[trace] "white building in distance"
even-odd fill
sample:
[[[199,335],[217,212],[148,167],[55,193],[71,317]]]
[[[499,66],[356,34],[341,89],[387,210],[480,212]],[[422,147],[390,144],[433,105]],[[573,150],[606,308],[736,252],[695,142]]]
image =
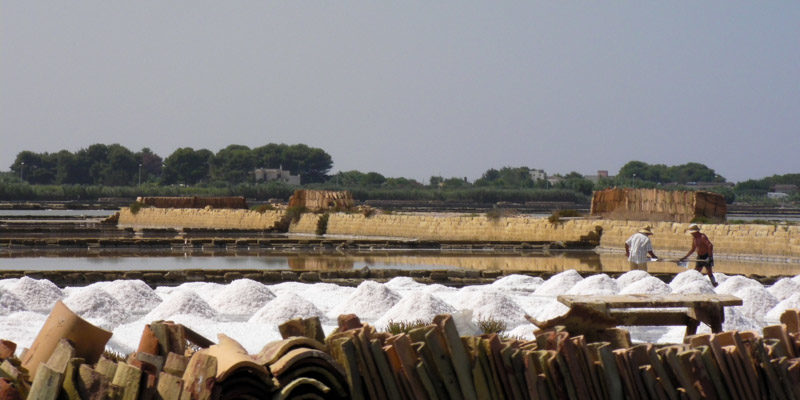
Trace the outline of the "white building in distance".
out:
[[[290,171],[282,170],[282,168],[276,169],[259,168],[254,170],[254,178],[256,182],[268,182],[277,181],[292,185],[301,185],[301,180],[300,175],[292,175]]]

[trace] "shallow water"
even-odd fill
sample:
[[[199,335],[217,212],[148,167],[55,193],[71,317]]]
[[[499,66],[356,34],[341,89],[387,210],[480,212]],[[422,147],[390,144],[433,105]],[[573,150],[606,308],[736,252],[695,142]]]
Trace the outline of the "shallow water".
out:
[[[584,273],[622,273],[631,269],[622,252],[573,251],[504,253],[490,250],[430,251],[384,250],[341,252],[322,252],[304,251],[286,252],[257,250],[145,249],[1,249],[0,254],[0,270],[63,270],[86,271],[164,270],[199,269],[262,270],[266,269],[308,271],[350,270],[363,268],[417,270],[451,269],[468,270],[496,270],[508,272],[531,272],[554,273],[571,269]],[[750,259],[717,257],[714,271],[730,274],[773,276],[792,276],[800,274],[800,262],[777,259]],[[662,261],[648,263],[648,273],[678,273],[685,270],[675,262]]]

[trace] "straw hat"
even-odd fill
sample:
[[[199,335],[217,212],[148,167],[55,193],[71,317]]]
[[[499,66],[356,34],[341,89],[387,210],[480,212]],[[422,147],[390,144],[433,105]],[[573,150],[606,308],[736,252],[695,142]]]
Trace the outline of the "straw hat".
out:
[[[653,233],[650,226],[646,226],[638,231],[638,233],[641,233],[647,235],[652,235]]]
[[[700,227],[696,224],[690,224],[687,230],[688,233],[696,232],[700,232]]]

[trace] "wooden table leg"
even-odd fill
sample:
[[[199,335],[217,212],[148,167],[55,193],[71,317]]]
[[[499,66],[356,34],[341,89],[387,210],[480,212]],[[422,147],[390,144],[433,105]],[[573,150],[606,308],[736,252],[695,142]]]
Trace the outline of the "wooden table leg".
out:
[[[688,313],[690,317],[707,324],[711,329],[713,333],[717,333],[722,332],[722,325],[724,321],[724,307],[717,301],[697,303],[690,307],[689,308]]]

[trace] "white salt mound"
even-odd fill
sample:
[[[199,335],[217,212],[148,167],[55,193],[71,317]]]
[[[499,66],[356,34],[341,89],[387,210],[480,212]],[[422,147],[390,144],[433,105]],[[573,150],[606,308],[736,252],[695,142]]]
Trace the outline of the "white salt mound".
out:
[[[606,274],[595,274],[578,282],[565,293],[568,295],[613,295],[618,293],[619,289],[617,285],[617,281]]]
[[[702,280],[690,281],[676,287],[671,285],[669,286],[673,289],[672,293],[677,294],[714,294],[716,293],[712,284],[708,279],[703,278]]]
[[[266,304],[251,317],[248,322],[264,324],[281,324],[291,319],[302,318],[320,317],[321,321],[325,315],[312,303],[293,293],[285,293],[278,296],[274,299]]]
[[[800,293],[797,293],[781,301],[772,308],[765,316],[764,320],[770,323],[775,323],[780,321],[780,317],[786,309],[800,309]]]
[[[55,303],[64,297],[62,290],[57,286],[48,280],[36,280],[26,276],[21,278],[10,288],[10,292],[26,305],[27,309],[33,311],[50,311]]]
[[[618,287],[622,289],[635,282],[652,276],[647,271],[641,270],[631,270],[621,275],[616,279]]]
[[[528,314],[529,315],[539,321],[546,321],[564,314],[569,310],[569,307],[558,301],[555,298],[541,297],[530,303],[522,305]]]
[[[564,271],[551,277],[544,282],[535,292],[538,295],[550,295],[554,296],[566,293],[570,289],[584,278],[577,272],[573,269],[570,270]]]
[[[738,276],[733,276],[718,285],[715,292],[722,294],[733,294],[747,287],[760,288],[764,287],[757,281],[742,276],[736,275]]]
[[[385,328],[390,321],[400,322],[401,321],[414,321],[418,320],[431,321],[436,315],[443,314],[451,314],[457,311],[455,308],[434,295],[423,293],[415,295],[408,295],[404,297],[393,307],[375,322],[375,326],[381,329]]]
[[[725,307],[725,320],[722,327],[724,331],[728,331],[737,330],[741,331],[752,330],[756,331],[760,333],[762,329],[762,325],[760,325],[754,320],[750,318],[740,309],[742,307]],[[705,324],[701,324],[700,327],[705,327],[705,329],[698,329],[698,333],[710,333],[710,329]]]
[[[25,310],[25,306],[23,302],[9,291],[5,289],[0,288],[0,315],[7,315],[12,313]]]
[[[693,269],[690,269],[677,274],[669,284],[673,291],[674,292],[678,292],[682,286],[689,284],[693,282],[702,281],[709,281],[709,279],[699,272]]]
[[[118,325],[129,319],[131,315],[123,305],[108,293],[98,287],[88,287],[74,293],[63,301],[68,308],[80,316],[85,319],[101,320],[108,323],[103,325]]]
[[[99,287],[115,299],[131,314],[143,314],[150,311],[160,304],[162,300],[153,289],[144,282],[140,280],[116,280]]]
[[[374,281],[364,280],[356,289],[345,301],[332,308],[329,315],[332,319],[336,318],[342,314],[354,314],[364,321],[372,321],[379,318],[401,300],[402,296],[385,285]]]
[[[224,286],[218,291],[209,297],[209,304],[220,313],[231,315],[245,315],[250,316],[276,297],[274,293],[265,285],[256,281],[249,279],[237,279]]]
[[[493,282],[491,286],[499,289],[523,292],[533,292],[545,282],[541,277],[533,277],[525,275],[516,274],[512,274],[499,279]]]
[[[672,288],[661,280],[653,276],[649,276],[630,283],[621,290],[620,290],[619,294],[623,295],[634,294],[645,294],[660,295],[672,293]]]
[[[780,302],[762,286],[757,287],[747,286],[731,294],[742,299],[743,305],[738,307],[745,316],[754,320],[758,323],[763,324],[765,315]]]
[[[219,317],[212,307],[195,292],[188,290],[179,290],[171,293],[165,300],[149,313],[141,319],[148,322],[159,320],[167,320],[176,315],[182,315],[197,316],[210,319]]]
[[[508,328],[512,328],[529,322],[524,318],[525,312],[511,297],[498,291],[484,291],[476,292],[474,296],[470,296],[461,303],[461,307],[473,310],[473,318],[477,321],[493,319],[505,322]]]
[[[796,280],[793,278],[781,278],[767,289],[772,295],[780,301],[784,300],[792,295],[800,292],[800,280]]]
[[[422,288],[427,285],[420,283],[416,282],[413,278],[409,277],[395,277],[385,283],[385,286],[390,289],[396,291],[414,290]]]

